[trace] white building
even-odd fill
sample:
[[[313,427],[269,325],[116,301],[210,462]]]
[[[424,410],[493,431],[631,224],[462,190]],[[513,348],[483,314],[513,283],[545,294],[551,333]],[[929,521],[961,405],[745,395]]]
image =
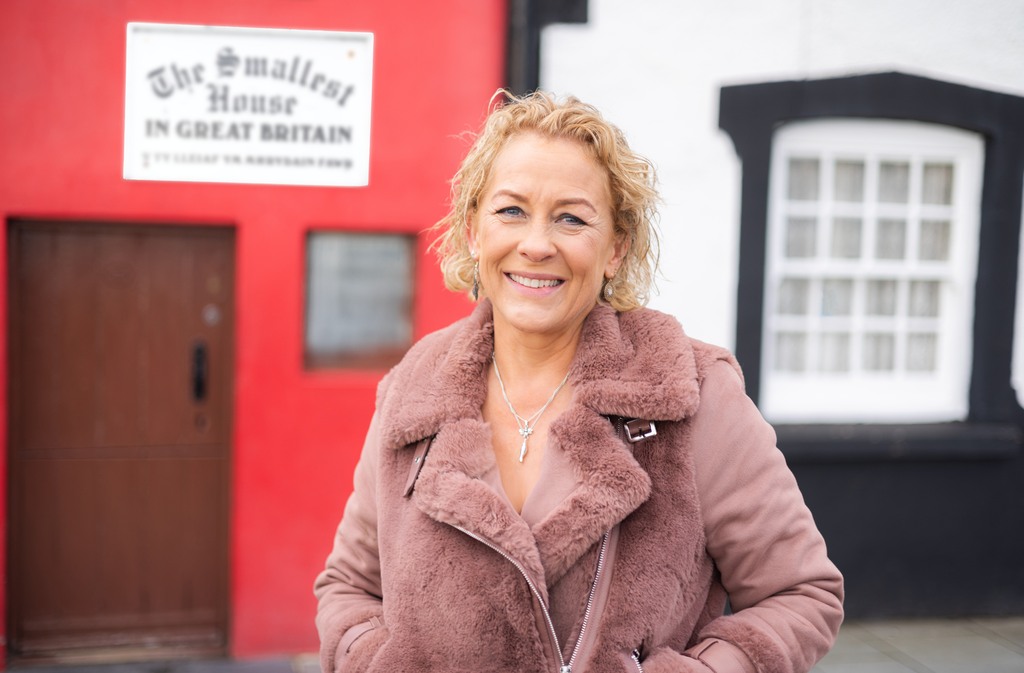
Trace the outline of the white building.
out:
[[[548,24],[541,33],[539,86],[593,103],[658,167],[664,202],[661,213],[662,274],[652,306],[676,315],[691,335],[734,348],[746,370],[748,389],[771,421],[850,584],[853,614],[1024,612],[1024,535],[1024,483],[1021,440],[1024,423],[1024,290],[1018,291],[1024,146],[1024,4],[1017,0],[942,1],[806,0],[695,2],[672,0],[576,0],[586,8],[586,22]]]

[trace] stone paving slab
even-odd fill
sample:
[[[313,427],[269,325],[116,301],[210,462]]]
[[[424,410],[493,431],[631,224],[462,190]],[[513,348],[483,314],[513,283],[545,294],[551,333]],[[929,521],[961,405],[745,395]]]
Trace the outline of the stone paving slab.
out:
[[[811,673],[1024,673],[1024,617],[951,620],[896,620],[852,623],[843,625],[835,648],[813,669]]]

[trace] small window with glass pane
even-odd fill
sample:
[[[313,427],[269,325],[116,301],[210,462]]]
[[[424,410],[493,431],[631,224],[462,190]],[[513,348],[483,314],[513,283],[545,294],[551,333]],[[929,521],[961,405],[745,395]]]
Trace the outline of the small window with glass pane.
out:
[[[778,422],[895,422],[960,419],[966,416],[983,145],[979,136],[961,130],[909,122],[821,120],[786,125],[776,133],[773,151],[766,268],[761,406],[767,417]]]
[[[386,368],[396,364],[411,344],[413,335],[412,312],[415,238],[407,235],[328,232],[315,232],[308,235],[306,245],[307,273],[304,357],[307,368]]]

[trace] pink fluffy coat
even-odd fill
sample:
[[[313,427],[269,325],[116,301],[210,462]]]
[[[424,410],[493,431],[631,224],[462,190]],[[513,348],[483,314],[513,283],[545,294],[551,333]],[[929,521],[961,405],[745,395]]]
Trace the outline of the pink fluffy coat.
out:
[[[559,664],[537,599],[515,565],[462,530],[489,541],[523,566],[548,606],[566,661],[573,649],[594,574],[598,545],[604,532],[620,523],[606,601],[591,625],[594,642],[586,661],[575,662],[574,672],[619,673],[638,670],[630,654],[639,650],[646,673],[725,670],[791,673],[808,670],[830,647],[841,620],[842,578],[827,558],[824,543],[774,442],[774,435],[744,393],[738,367],[727,351],[688,338],[673,318],[647,308],[622,314],[598,305],[587,319],[570,375],[574,393],[572,404],[551,426],[548,446],[566,455],[577,482],[564,500],[531,528],[482,477],[493,465],[489,427],[480,416],[493,341],[490,306],[484,301],[471,316],[420,341],[380,385],[375,415],[331,556],[316,583],[322,661],[325,672],[510,671],[556,673]],[[608,417],[652,419],[657,425],[657,436],[632,446],[622,443]],[[410,497],[405,496],[416,441],[434,436]],[[728,595],[733,614],[722,616]]]

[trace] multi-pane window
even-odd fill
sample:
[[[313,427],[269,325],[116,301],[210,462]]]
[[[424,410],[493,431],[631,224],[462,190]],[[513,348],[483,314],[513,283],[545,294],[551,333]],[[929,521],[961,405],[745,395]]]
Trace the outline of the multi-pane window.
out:
[[[785,125],[775,135],[772,159],[765,289],[761,406],[767,417],[780,422],[896,422],[963,419],[967,409],[983,144],[977,135],[951,128],[909,122],[824,120]]]
[[[415,237],[405,235],[328,232],[314,232],[307,237],[307,293],[305,331],[305,364],[311,368],[329,367],[382,368],[395,364],[412,342],[412,309]]]

